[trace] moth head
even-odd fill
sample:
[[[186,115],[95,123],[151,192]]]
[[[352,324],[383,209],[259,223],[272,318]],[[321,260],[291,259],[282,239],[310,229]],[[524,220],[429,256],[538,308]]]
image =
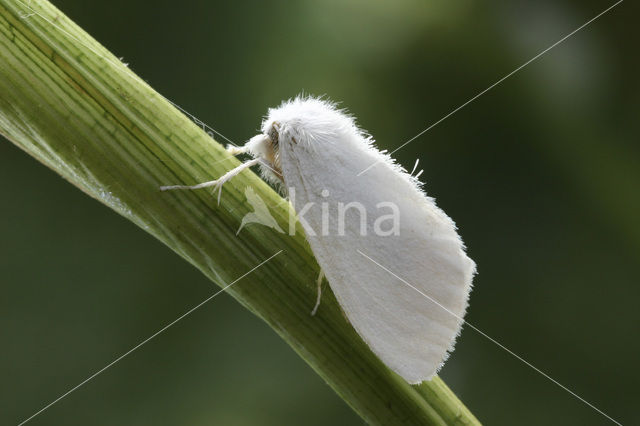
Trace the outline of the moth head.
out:
[[[270,182],[279,184],[283,182],[281,168],[279,147],[278,143],[279,137],[277,130],[274,125],[268,132],[254,136],[246,143],[247,152],[251,154],[254,158],[259,158],[263,161],[260,166],[263,177]]]
[[[277,122],[275,120],[267,130],[267,134],[271,140],[274,147],[274,149],[279,149],[279,145],[280,133],[279,135],[280,128],[280,124]]]

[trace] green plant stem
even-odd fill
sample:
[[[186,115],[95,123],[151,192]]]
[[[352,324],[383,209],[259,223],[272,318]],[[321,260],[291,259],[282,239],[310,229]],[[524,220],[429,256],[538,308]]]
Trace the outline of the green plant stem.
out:
[[[245,307],[268,323],[363,419],[372,424],[425,425],[480,424],[438,377],[419,386],[411,386],[389,370],[374,356],[345,319],[333,295],[327,290],[317,316],[309,316],[315,300],[315,283],[318,267],[299,226],[295,237],[258,226],[245,228],[236,236],[241,219],[250,209],[245,203],[244,189],[250,185],[272,208],[272,213],[283,229],[288,229],[289,205],[252,172],[247,170],[224,187],[220,206],[209,190],[160,192],[158,186],[176,183],[194,183],[213,179],[239,164],[216,142],[53,6],[45,1],[0,0],[0,132],[18,146],[86,193],[113,209],[153,235],[191,263],[219,286],[229,283],[279,251],[283,252],[229,289],[229,293]]]

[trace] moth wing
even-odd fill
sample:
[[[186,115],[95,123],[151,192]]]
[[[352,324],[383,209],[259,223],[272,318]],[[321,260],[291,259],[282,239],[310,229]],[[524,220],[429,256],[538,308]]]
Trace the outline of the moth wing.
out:
[[[411,384],[430,379],[437,371],[453,348],[467,305],[475,264],[466,254],[453,222],[420,188],[414,179],[385,155],[376,150],[358,131],[348,131],[338,135],[327,135],[320,140],[286,136],[281,144],[283,178],[293,204],[305,229],[309,243],[338,301],[354,328],[377,356],[390,368]],[[360,176],[356,175],[375,162],[378,164]],[[397,213],[398,217],[396,230],[392,218]],[[363,222],[367,229],[363,235]],[[384,267],[376,265],[372,259]]]

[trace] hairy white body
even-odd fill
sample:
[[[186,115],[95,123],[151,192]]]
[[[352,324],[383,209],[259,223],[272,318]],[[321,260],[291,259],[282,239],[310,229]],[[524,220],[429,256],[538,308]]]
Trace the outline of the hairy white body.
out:
[[[242,148],[229,149],[234,153],[247,152],[257,159],[267,180],[281,183],[292,192],[292,202],[297,212],[312,203],[316,207],[305,210],[303,223],[308,241],[335,295],[351,324],[376,355],[390,368],[411,384],[430,379],[445,361],[461,328],[475,269],[475,263],[467,257],[454,223],[423,191],[417,179],[373,146],[373,141],[358,128],[353,119],[328,102],[313,98],[295,98],[270,111],[262,126],[262,134],[253,138]],[[381,204],[398,207],[399,219],[395,230],[376,222]],[[360,208],[343,208],[356,203]],[[357,175],[375,163],[365,174]],[[212,184],[223,183],[224,177]]]

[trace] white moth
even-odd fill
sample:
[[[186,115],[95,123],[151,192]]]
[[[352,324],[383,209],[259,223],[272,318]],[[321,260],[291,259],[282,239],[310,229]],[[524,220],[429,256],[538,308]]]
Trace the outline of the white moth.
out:
[[[445,361],[460,331],[476,265],[467,255],[454,223],[423,191],[420,183],[388,155],[375,149],[371,138],[358,128],[353,118],[323,99],[298,97],[270,110],[262,125],[262,134],[252,138],[242,147],[229,147],[232,154],[248,153],[254,158],[216,180],[193,186],[175,186],[162,189],[220,186],[245,168],[259,163],[264,178],[270,182],[284,185],[306,233],[307,239],[341,307],[354,328],[377,356],[391,369],[412,385],[430,379]]]

